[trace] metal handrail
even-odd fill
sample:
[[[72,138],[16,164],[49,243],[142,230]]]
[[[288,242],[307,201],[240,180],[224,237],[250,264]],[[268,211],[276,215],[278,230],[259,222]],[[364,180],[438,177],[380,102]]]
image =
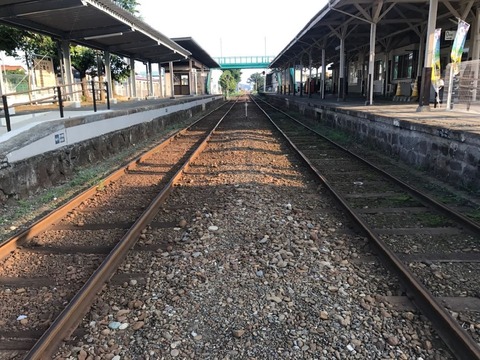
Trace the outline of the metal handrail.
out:
[[[73,98],[74,95],[82,93],[82,90],[71,91],[69,92],[65,91],[74,85],[78,85],[78,83],[71,83],[73,84],[68,84],[53,86],[32,90],[19,92],[9,93],[2,95],[3,111],[6,123],[7,132],[11,132],[11,125],[9,107],[33,104],[49,103],[50,102],[55,103],[57,101],[61,119],[64,117],[63,106],[63,101],[69,97]],[[45,96],[39,99],[23,102],[19,102],[11,104],[8,104],[8,97],[47,91],[53,90],[54,94],[49,96]],[[92,93],[93,101],[93,109],[95,113],[97,111],[96,100],[96,90],[102,90],[100,86],[96,89],[94,84],[100,82],[92,80],[88,89],[88,91]],[[107,107],[110,111],[110,103],[108,86],[108,82],[103,82],[104,86],[104,90],[106,93]]]

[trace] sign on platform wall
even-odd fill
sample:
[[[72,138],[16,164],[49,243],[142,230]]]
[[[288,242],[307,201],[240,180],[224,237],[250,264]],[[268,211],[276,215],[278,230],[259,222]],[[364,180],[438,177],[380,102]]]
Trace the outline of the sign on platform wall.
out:
[[[35,79],[35,83],[37,87],[51,87],[56,86],[56,77],[54,71],[53,62],[51,58],[47,57],[37,57],[33,59]]]
[[[453,41],[455,39],[456,31],[457,30],[446,30],[445,33],[445,40],[448,41]]]

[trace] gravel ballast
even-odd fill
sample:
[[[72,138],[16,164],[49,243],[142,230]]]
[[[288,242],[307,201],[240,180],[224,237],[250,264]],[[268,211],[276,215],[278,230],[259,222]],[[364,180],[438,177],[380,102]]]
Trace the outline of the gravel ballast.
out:
[[[386,297],[401,295],[398,282],[372,254],[366,239],[352,230],[352,225],[326,191],[305,170],[300,163],[274,135],[267,123],[251,111],[247,120],[241,111],[221,127],[205,151],[184,176],[181,183],[172,193],[154,223],[146,229],[139,242],[118,271],[123,276],[131,274],[131,278],[120,286],[113,281],[105,287],[80,327],[84,335],[71,337],[57,352],[56,359],[395,359],[453,359],[424,317],[414,310],[396,307]],[[177,226],[155,227],[161,221],[176,222]],[[149,251],[143,246],[162,243],[158,251]]]

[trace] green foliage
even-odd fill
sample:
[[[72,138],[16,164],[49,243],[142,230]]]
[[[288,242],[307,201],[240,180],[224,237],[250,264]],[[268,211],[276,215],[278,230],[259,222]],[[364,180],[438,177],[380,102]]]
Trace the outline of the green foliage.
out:
[[[234,92],[236,89],[237,83],[235,79],[230,70],[225,70],[220,77],[219,82],[220,85],[224,92],[228,95],[228,93]]]
[[[250,83],[254,84],[254,89],[257,91],[263,91],[264,85],[264,75],[261,74],[263,73],[254,73],[248,78],[247,82]]]
[[[86,77],[87,74],[96,74],[97,60],[97,54],[95,50],[86,47],[80,46],[76,46],[71,48],[71,62],[73,67],[79,72],[82,79]]]
[[[28,32],[7,26],[3,25],[0,25],[0,51],[5,51],[8,56],[18,56],[17,50],[21,48],[23,44],[23,40],[28,34]]]
[[[19,52],[23,52],[28,67],[32,67],[32,63],[35,56],[48,56],[53,60],[55,70],[60,68],[60,60],[58,56],[58,46],[57,41],[47,36],[34,33],[29,31],[21,30],[8,26],[0,25],[0,51],[5,51],[8,56],[17,56]],[[72,66],[79,72],[82,79],[88,74],[94,76],[98,76],[98,65],[100,65],[100,73],[103,73],[104,62],[101,56],[99,59],[95,50],[79,46],[72,45],[71,48]],[[113,80],[121,81],[129,75],[130,71],[129,66],[119,56],[111,54],[111,67]],[[139,12],[136,9],[139,4],[136,0],[114,0],[112,1],[134,15]]]
[[[136,0],[113,0],[114,3],[119,6],[131,13],[135,15],[138,13],[138,10],[136,9],[139,4]]]
[[[130,73],[130,67],[121,57],[112,54],[110,57],[111,71],[112,77],[114,81],[120,82],[124,80],[129,77]]]
[[[57,42],[53,40],[49,37],[34,33],[28,32],[29,35],[24,39],[24,43],[22,49],[24,51],[27,64],[28,67],[33,67],[33,59],[36,57],[41,56],[39,57],[45,56],[51,58],[53,61],[55,70],[59,66],[60,62],[58,55],[57,46]]]
[[[9,70],[5,70],[6,75],[7,74],[16,75],[23,75],[25,74],[25,70],[22,68],[23,69]]]
[[[242,74],[240,69],[231,69],[230,72],[236,83],[237,85],[241,80],[241,74]]]
[[[5,51],[8,56],[17,56],[21,50],[25,55],[25,60],[28,67],[32,67],[34,57],[41,56],[48,56],[54,61],[54,65],[56,68],[59,64],[57,52],[57,43],[49,37],[34,33],[29,31],[21,30],[11,27],[0,25],[0,50]]]

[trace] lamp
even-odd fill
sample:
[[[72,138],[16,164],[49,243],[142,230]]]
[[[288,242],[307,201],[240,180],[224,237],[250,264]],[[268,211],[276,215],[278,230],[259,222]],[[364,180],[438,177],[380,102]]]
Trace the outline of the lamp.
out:
[[[123,35],[123,32],[116,32],[118,33],[102,34],[85,37],[83,38],[86,40],[90,40],[104,38],[110,37],[119,36]]]

